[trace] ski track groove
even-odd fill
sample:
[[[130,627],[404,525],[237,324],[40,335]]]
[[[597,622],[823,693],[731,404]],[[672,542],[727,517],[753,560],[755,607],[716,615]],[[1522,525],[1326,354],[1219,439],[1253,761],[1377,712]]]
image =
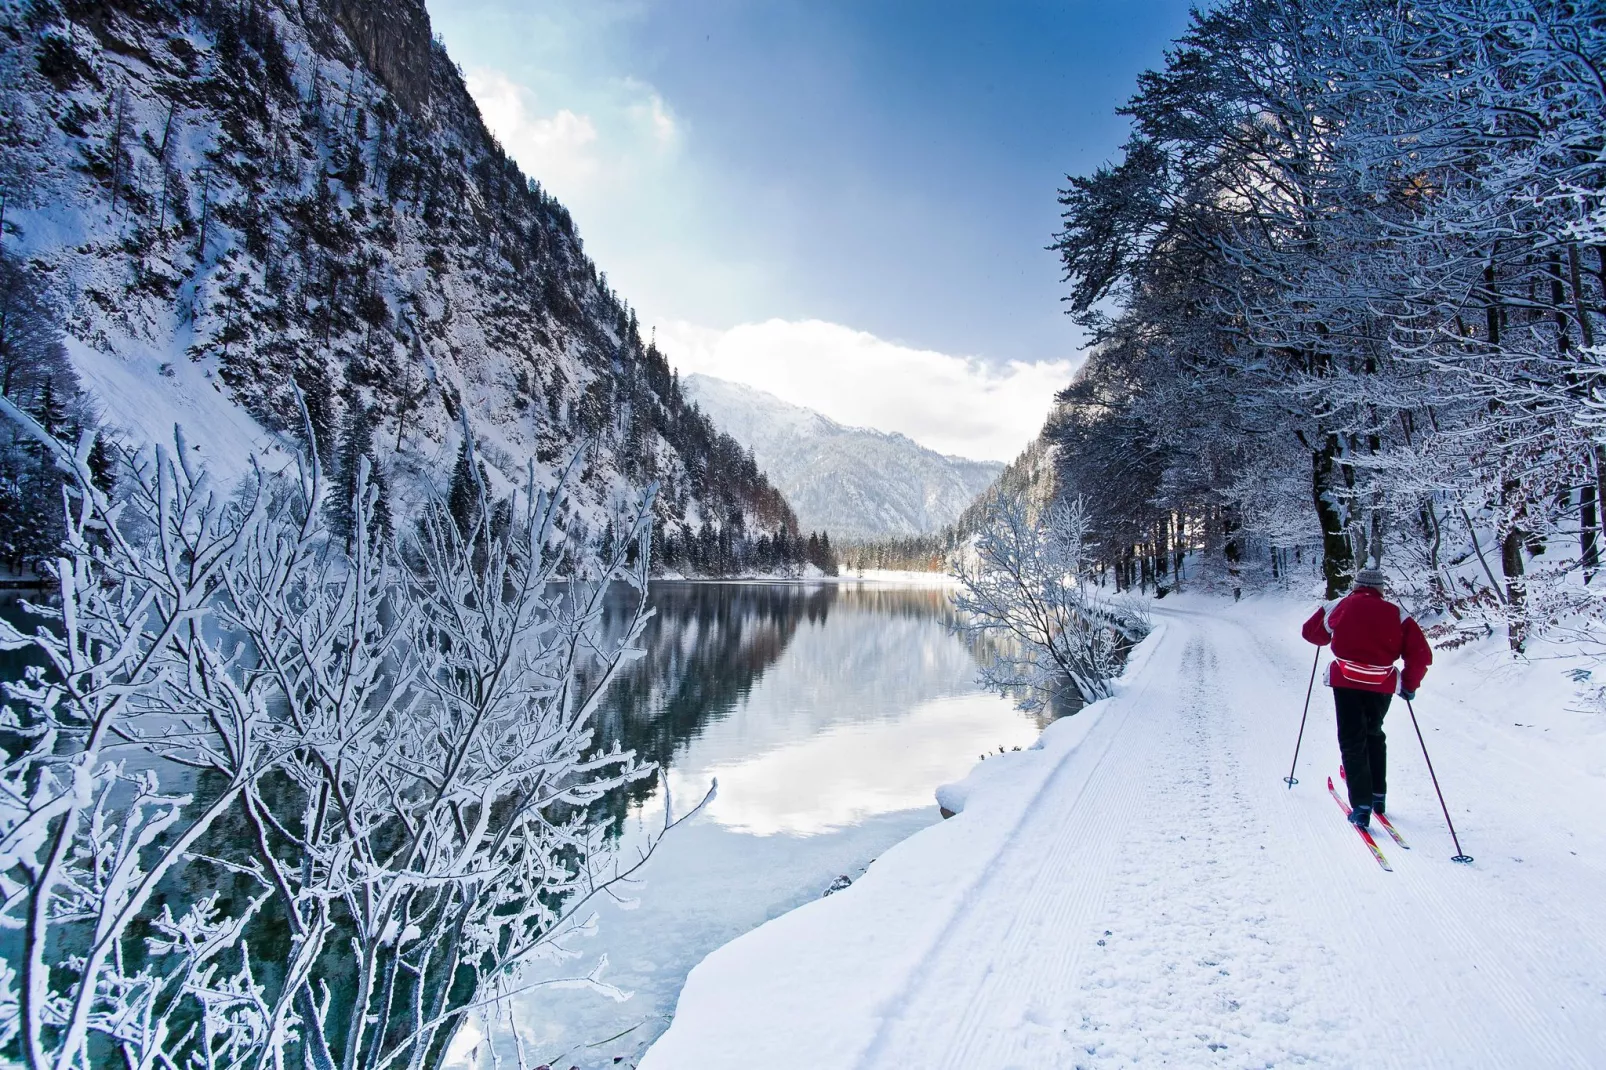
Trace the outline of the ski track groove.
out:
[[[1084,863],[1072,876],[1075,903],[1100,894],[1099,879],[1115,846],[1107,838],[1046,832],[1050,848],[1041,852],[1032,825],[1044,823],[1043,815],[1065,812],[1054,799],[1070,785],[1077,797],[1070,812],[1077,815],[1086,812],[1079,804],[1093,785],[1092,777],[1075,777],[1084,765],[1100,766],[1121,736],[1128,720],[1107,719],[1094,727],[1087,740],[1054,771],[1023,815],[1010,844],[993,869],[972,889],[916,975],[914,987],[897,1004],[904,1006],[934,1006],[933,991],[948,986],[969,989],[966,1013],[959,1020],[956,1034],[950,1034],[946,1057],[931,1066],[968,1066],[954,1051],[974,1041],[988,1020],[979,1012],[1000,974],[989,968],[979,977],[970,976],[971,956],[952,954],[956,945],[976,946],[978,922],[991,930],[981,937],[981,946],[997,946],[1001,938],[1007,950],[1001,961],[1016,962],[1039,927],[1029,921],[1043,916],[1044,902],[1056,893],[1053,883],[1039,878],[1044,868],[1065,869],[1067,856],[1079,855]],[[995,885],[1023,869],[1030,874],[1031,891],[1024,911],[1006,916],[975,908]],[[883,1065],[890,1052],[900,1050],[910,1040],[884,1025],[861,1065]],[[1066,973],[1074,969],[1077,948],[1051,928],[1047,935],[1048,947],[1058,952]],[[929,1023],[913,1023],[917,1029],[929,1028]],[[1147,676],[1143,687],[1145,694],[1151,687]]]
[[[1576,1047],[1536,1003],[1537,994],[1549,991],[1554,971],[1535,959],[1563,960],[1578,977],[1601,973],[1600,953],[1606,942],[1597,907],[1573,890],[1535,884],[1529,873],[1517,868],[1489,880],[1489,870],[1465,869],[1448,860],[1454,850],[1403,702],[1395,702],[1388,717],[1391,800],[1407,799],[1411,808],[1401,830],[1413,848],[1384,847],[1401,888],[1391,890],[1368,911],[1351,908],[1345,935],[1369,934],[1369,940],[1348,939],[1355,976],[1387,968],[1394,973],[1390,991],[1408,991],[1427,982],[1434,997],[1421,1003],[1467,1007],[1464,1024],[1434,1050],[1417,1052],[1393,1065],[1458,1067],[1512,1065],[1511,1056],[1495,1057],[1491,1053],[1507,1050],[1513,1035],[1526,1039],[1524,1061],[1537,1066],[1587,1066],[1587,1051],[1606,1052],[1601,1037],[1576,1036]],[[1319,718],[1328,738],[1317,740],[1313,755],[1325,755],[1337,782],[1337,753],[1325,691],[1319,687],[1312,699],[1312,722]],[[1411,1018],[1392,1006],[1377,1015],[1394,1052],[1409,1051]],[[1402,959],[1376,957],[1379,935],[1387,946],[1416,946],[1420,957],[1437,964],[1433,970],[1399,970]],[[1583,938],[1561,948],[1522,938],[1529,929],[1538,932],[1578,931]],[[1235,630],[1269,661],[1278,660],[1262,636],[1233,623]],[[1532,828],[1544,830],[1542,814],[1520,799]],[[1317,763],[1300,785],[1325,777]],[[1522,886],[1516,895],[1501,887],[1505,882]],[[1506,1013],[1491,1015],[1490,1000]],[[1353,852],[1374,866],[1364,851]]]
[[[859,1070],[1100,1067],[1152,1064],[1243,1067],[1315,1065],[1424,1067],[1589,1066],[1606,1048],[1599,1026],[1606,989],[1598,881],[1560,890],[1517,865],[1456,866],[1403,703],[1390,713],[1390,809],[1413,848],[1384,847],[1395,872],[1382,872],[1326,797],[1325,777],[1338,771],[1330,699],[1324,687],[1315,688],[1294,791],[1280,783],[1297,730],[1297,698],[1308,679],[1309,661],[1227,616],[1159,609],[1171,625],[1137,682],[1045,780],[989,871],[969,890],[899,997],[889,1002]],[[1543,820],[1537,801],[1517,800],[1517,821]],[[1534,933],[1576,932],[1568,946],[1541,945]],[[1565,851],[1560,833],[1549,833],[1548,850]],[[1569,1010],[1595,1000],[1590,1016]]]

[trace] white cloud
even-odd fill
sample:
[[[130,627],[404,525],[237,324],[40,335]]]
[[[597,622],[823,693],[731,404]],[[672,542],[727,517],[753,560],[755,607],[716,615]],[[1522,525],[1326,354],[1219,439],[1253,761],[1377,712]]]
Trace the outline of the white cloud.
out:
[[[613,92],[594,97],[580,110],[567,106],[543,115],[537,93],[500,71],[479,67],[466,73],[465,81],[491,131],[523,169],[571,206],[606,209],[640,198],[642,184],[652,166],[664,163],[679,147],[682,128],[666,102],[650,85],[628,78],[613,84]]]
[[[735,322],[781,311],[770,296],[783,290],[776,244],[744,233],[745,251],[722,239],[735,224],[727,207],[709,192],[717,184],[697,161],[696,130],[652,84],[631,75],[569,70],[564,65],[586,46],[558,46],[579,32],[570,24],[543,27],[544,61],[520,67],[470,66],[464,79],[489,129],[528,176],[537,180],[571,212],[592,258],[649,323],[671,317],[704,322]]]
[[[530,92],[499,72],[481,69],[468,72],[465,80],[489,128],[527,172],[539,178],[548,188],[563,189],[578,186],[594,178],[600,166],[597,154],[598,131],[592,118],[564,107],[548,117],[535,114]]]
[[[844,424],[897,432],[940,452],[978,459],[1012,460],[1040,431],[1057,391],[1067,385],[1078,362],[1070,359],[994,366],[983,361],[900,345],[851,328],[818,320],[790,321],[775,319],[717,331],[678,321],[660,326],[657,335],[661,348],[682,374],[698,372],[750,385],[820,412]]]
[[[655,91],[632,81],[627,83],[633,88],[641,88],[646,98],[630,106],[630,113],[642,126],[656,143],[663,148],[672,148],[677,144],[680,134],[679,124],[662,97]]]

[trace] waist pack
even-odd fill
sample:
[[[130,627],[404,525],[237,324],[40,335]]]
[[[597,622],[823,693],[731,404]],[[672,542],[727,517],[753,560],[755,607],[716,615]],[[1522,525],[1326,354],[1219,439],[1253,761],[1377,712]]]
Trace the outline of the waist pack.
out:
[[[1386,690],[1391,692],[1396,689],[1398,680],[1397,669],[1393,666],[1379,666],[1350,661],[1334,657],[1329,679],[1330,686],[1347,686],[1379,691]]]

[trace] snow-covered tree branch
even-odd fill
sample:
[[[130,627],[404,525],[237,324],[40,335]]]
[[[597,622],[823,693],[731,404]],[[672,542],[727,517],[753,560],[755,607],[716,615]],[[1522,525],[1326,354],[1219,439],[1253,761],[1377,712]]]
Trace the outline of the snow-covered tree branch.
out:
[[[1601,615],[1598,581],[1606,529],[1606,452],[1599,418],[1606,279],[1601,227],[1606,181],[1599,116],[1606,103],[1606,29],[1589,5],[1539,0],[1381,5],[1233,0],[1199,12],[1162,70],[1145,73],[1128,108],[1135,130],[1122,162],[1070,180],[1059,244],[1074,312],[1099,335],[1053,426],[1063,492],[1086,498],[1096,556],[1122,586],[1178,581],[1186,554],[1240,588],[1255,554],[1276,580],[1302,559],[1316,559],[1329,597],[1346,590],[1357,566],[1386,562],[1424,610],[1505,627],[1513,651],[1560,621]]]
[[[603,795],[656,772],[628,752],[596,750],[590,724],[600,697],[630,657],[645,622],[651,527],[651,493],[615,518],[608,548],[565,532],[565,493],[577,463],[546,485],[532,467],[519,493],[499,502],[480,482],[467,520],[436,499],[393,541],[375,517],[377,497],[366,458],[355,475],[350,538],[331,536],[324,519],[327,483],[313,450],[288,474],[258,471],[234,494],[188,463],[185,445],[124,458],[115,500],[95,485],[85,444],[71,451],[8,403],[4,414],[43,444],[68,476],[68,540],[56,562],[52,604],[27,607],[41,622],[31,632],[0,622],[0,645],[29,652],[37,664],[4,689],[5,766],[0,771],[0,918],[17,953],[0,971],[0,1036],[34,1070],[126,1066],[381,1068],[435,1066],[460,1023],[517,985],[516,969],[533,956],[571,954],[562,941],[590,899],[641,864],[615,858],[590,809]],[[604,600],[620,585],[630,591],[626,627],[603,627]]]
[[[969,551],[958,556],[955,568],[962,587],[953,595],[963,631],[991,641],[985,645],[991,659],[982,668],[983,685],[1014,696],[1025,709],[1039,709],[1066,692],[1088,703],[1109,695],[1108,681],[1119,673],[1122,644],[1140,639],[1148,628],[1137,612],[1100,598],[1090,582],[1093,562],[1089,551],[1087,517],[1079,500],[1061,500],[1036,513],[1024,494],[1000,494],[989,504],[984,522]]]

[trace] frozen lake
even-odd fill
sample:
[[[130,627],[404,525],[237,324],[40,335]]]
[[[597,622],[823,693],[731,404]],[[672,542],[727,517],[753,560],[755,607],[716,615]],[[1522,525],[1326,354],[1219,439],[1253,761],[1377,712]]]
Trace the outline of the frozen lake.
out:
[[[578,960],[539,968],[558,978],[583,975],[606,955],[605,980],[633,995],[619,1003],[587,990],[541,988],[519,996],[488,1032],[466,1027],[454,1048],[456,1065],[491,1066],[493,1044],[507,1066],[529,1066],[628,1067],[667,1025],[686,975],[707,953],[738,935],[822,893],[840,876],[857,877],[881,851],[939,817],[932,795],[937,784],[963,776],[984,751],[1031,744],[1041,723],[974,685],[976,662],[965,641],[952,633],[947,593],[941,589],[854,585],[711,584],[655,584],[652,601],[658,612],[644,639],[648,651],[609,697],[600,723],[604,734],[661,763],[676,812],[693,805],[717,777],[720,791],[706,810],[671,833],[629,890],[634,904],[599,903],[595,934],[577,942]],[[654,781],[614,807],[624,852],[664,820],[664,781]]]

